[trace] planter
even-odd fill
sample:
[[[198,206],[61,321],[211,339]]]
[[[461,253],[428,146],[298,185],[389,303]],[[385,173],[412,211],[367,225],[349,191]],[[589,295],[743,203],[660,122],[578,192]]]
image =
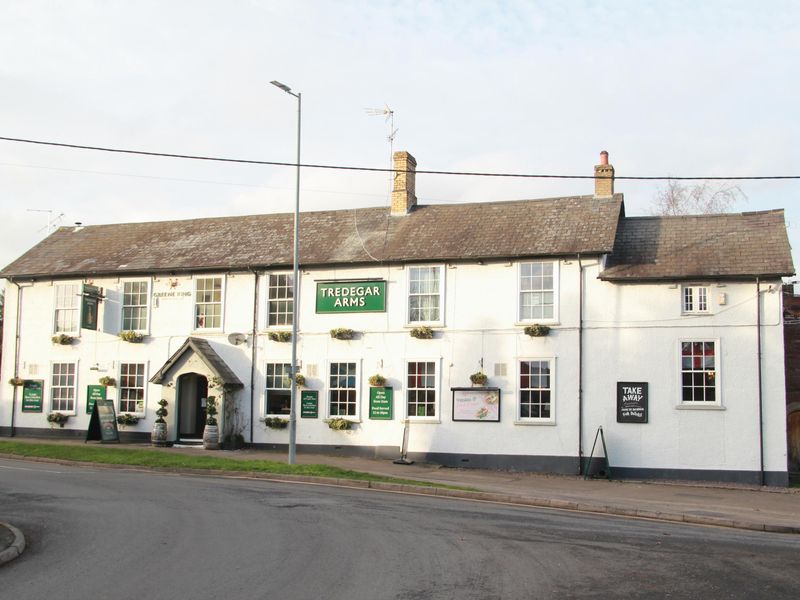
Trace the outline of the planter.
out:
[[[131,330],[126,331],[119,332],[119,338],[123,341],[130,343],[140,343],[144,340],[144,335]]]
[[[340,431],[349,430],[353,427],[354,422],[350,420],[342,418],[332,418],[325,421],[330,429]]]
[[[281,342],[287,342],[291,341],[292,337],[292,333],[287,331],[271,331],[267,334],[270,341]]]
[[[59,334],[52,337],[51,340],[53,344],[62,345],[72,345],[75,339],[74,337],[64,334]]]
[[[166,422],[155,421],[151,435],[151,443],[155,446],[164,447],[168,445],[167,438],[168,429]]]
[[[52,424],[58,424],[62,429],[68,420],[69,420],[70,416],[59,412],[54,412],[47,415],[47,421]]]
[[[434,334],[432,328],[425,326],[415,327],[410,330],[410,336],[419,339],[432,339]]]
[[[289,421],[285,419],[278,417],[266,417],[263,421],[266,427],[272,429],[284,429],[288,427]]]
[[[342,340],[351,340],[354,338],[355,334],[354,330],[347,328],[338,328],[330,330],[331,338]]]
[[[540,337],[547,336],[550,331],[550,327],[543,325],[536,324],[527,326],[523,329],[525,334],[531,337]]]
[[[218,425],[210,425],[206,424],[203,434],[203,447],[207,450],[220,450],[220,445],[219,432]]]

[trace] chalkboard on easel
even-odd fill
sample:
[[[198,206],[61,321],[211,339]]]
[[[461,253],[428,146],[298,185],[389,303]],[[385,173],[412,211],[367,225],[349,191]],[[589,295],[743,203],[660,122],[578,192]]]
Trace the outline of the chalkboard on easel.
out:
[[[94,403],[85,441],[100,441],[101,443],[114,442],[120,443],[113,400],[97,399]]]

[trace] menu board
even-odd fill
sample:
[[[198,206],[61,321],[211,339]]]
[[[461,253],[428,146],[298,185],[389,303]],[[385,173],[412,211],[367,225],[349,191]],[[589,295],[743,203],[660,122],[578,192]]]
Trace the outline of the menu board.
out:
[[[43,388],[44,380],[25,380],[23,385],[22,396],[22,412],[42,412]]]
[[[88,385],[87,388],[86,411],[87,414],[91,414],[93,410],[94,405],[97,400],[106,400],[106,387],[101,385]]]
[[[370,387],[369,418],[375,420],[391,420],[393,417],[393,389],[390,387]]]
[[[648,382],[617,382],[617,423],[648,423]]]
[[[453,404],[452,421],[500,422],[500,405],[501,393],[499,388],[451,388],[453,393]]]
[[[301,407],[300,414],[301,418],[318,418],[318,391],[314,390],[302,390],[300,396],[300,401]]]
[[[119,437],[113,400],[97,399],[94,404],[87,434],[86,441],[97,440],[104,442],[114,441],[119,442]]]

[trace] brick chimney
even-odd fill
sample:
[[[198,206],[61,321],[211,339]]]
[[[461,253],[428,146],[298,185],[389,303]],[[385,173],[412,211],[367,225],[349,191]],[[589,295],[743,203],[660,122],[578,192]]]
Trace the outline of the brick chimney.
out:
[[[417,199],[415,195],[415,186],[416,160],[411,154],[405,151],[398,151],[393,153],[394,183],[391,200],[391,215],[396,216],[408,214],[416,205]]]
[[[608,163],[608,152],[604,150],[600,154],[600,164],[595,166],[595,197],[609,197],[614,195],[614,167]]]

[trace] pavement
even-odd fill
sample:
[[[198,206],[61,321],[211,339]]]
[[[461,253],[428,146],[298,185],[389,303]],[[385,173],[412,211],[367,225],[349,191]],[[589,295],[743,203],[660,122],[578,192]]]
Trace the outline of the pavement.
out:
[[[800,488],[776,488],[704,482],[585,479],[578,476],[553,475],[445,467],[422,463],[399,465],[389,460],[297,452],[298,464],[322,464],[379,475],[461,487],[470,490],[424,487],[414,485],[295,475],[283,475],[234,471],[214,471],[183,469],[167,471],[191,474],[257,478],[275,481],[298,482],[364,488],[390,492],[419,494],[478,501],[576,511],[673,522],[792,534],[800,534]],[[207,451],[200,447],[153,448],[139,444],[120,444],[119,447],[196,455],[212,453],[222,457],[243,460],[286,460],[285,452],[263,450]],[[21,554],[25,546],[23,534],[11,525],[0,523],[0,565]],[[3,455],[7,458],[76,464],[71,462]],[[92,463],[92,468],[143,469],[116,465],[101,465]],[[78,441],[47,441],[47,443],[84,444]],[[15,441],[40,442],[44,440],[16,438]]]

